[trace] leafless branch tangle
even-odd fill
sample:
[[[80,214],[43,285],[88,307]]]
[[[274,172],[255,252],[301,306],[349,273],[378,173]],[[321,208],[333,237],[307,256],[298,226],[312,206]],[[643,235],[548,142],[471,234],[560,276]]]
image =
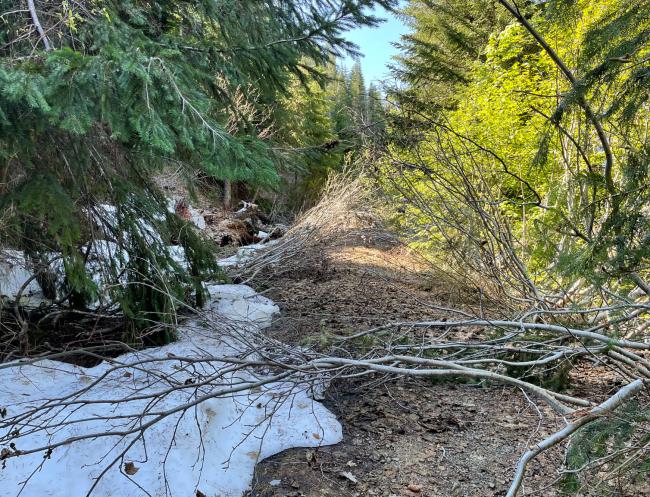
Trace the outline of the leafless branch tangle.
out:
[[[125,464],[138,456],[147,460],[147,435],[154,425],[171,421],[169,443],[163,463],[164,475],[168,470],[168,457],[179,438],[179,428],[184,419],[189,419],[199,434],[203,429],[198,409],[213,399],[231,398],[241,406],[240,415],[251,408],[262,412],[255,425],[248,427],[241,440],[255,436],[260,448],[269,425],[260,434],[255,431],[284,407],[292,409],[296,393],[318,391],[328,382],[367,375],[377,381],[397,376],[467,378],[486,383],[500,383],[521,389],[529,400],[542,400],[567,419],[566,427],[525,454],[516,470],[510,495],[517,493],[529,461],[544,450],[563,441],[581,427],[610,413],[639,392],[650,375],[650,365],[646,355],[650,345],[636,330],[649,305],[634,295],[610,296],[608,301],[590,308],[567,307],[577,289],[546,298],[539,290],[534,298],[521,298],[532,305],[520,311],[517,319],[491,319],[462,310],[440,308],[454,319],[389,323],[343,336],[331,335],[329,348],[307,347],[296,349],[272,338],[246,320],[226,320],[211,310],[193,314],[178,323],[182,334],[192,337],[192,346],[181,353],[165,353],[165,348],[130,352],[117,358],[106,358],[105,366],[92,376],[71,371],[77,386],[61,396],[47,394],[7,407],[0,422],[0,441],[3,463],[33,454],[44,455],[35,472],[68,446],[87,440],[110,439],[115,450],[108,451],[100,461],[88,461],[100,469],[89,496],[105,475],[119,467],[126,478]],[[363,235],[363,223],[374,222],[367,216],[337,222],[362,189],[346,186],[347,197],[338,196],[306,214],[284,239],[236,269],[237,277],[254,280],[269,271],[283,271],[305,262],[305,253],[313,252],[316,242],[342,243],[351,231]],[[607,365],[624,374],[629,382],[604,403],[559,393],[510,374],[511,367],[542,374],[578,360]],[[62,369],[65,365],[52,361],[80,351],[76,350],[40,357],[0,364],[0,371],[13,371],[28,382],[32,370]],[[209,447],[197,446],[193,465],[203,471],[203,462]],[[94,407],[109,405],[114,412],[96,417]],[[471,329],[483,331],[469,341],[462,334]],[[612,323],[624,331],[616,335],[606,334]],[[74,426],[78,435],[63,437],[58,435]],[[217,345],[229,353],[214,355],[212,345]],[[83,352],[100,357],[102,352],[90,349]],[[91,425],[98,420],[104,422],[102,430]],[[24,440],[38,440],[27,445]]]

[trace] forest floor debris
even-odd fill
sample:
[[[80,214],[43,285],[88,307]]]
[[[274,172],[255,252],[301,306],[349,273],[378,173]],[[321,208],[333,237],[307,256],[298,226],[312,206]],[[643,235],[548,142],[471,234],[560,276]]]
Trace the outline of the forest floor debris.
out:
[[[343,424],[343,441],[335,446],[312,449],[291,449],[264,461],[257,467],[252,497],[380,496],[385,497],[470,497],[503,496],[509,487],[518,459],[531,443],[541,440],[564,426],[564,420],[545,406],[535,405],[521,390],[499,386],[485,386],[475,383],[403,378],[390,381],[344,380],[333,382],[325,402]],[[359,238],[334,247],[322,247],[320,263],[302,267],[263,281],[261,288],[280,306],[282,312],[268,332],[287,343],[316,342],[329,333],[344,334],[391,321],[441,319],[440,307],[477,304],[477,295],[429,272],[430,268],[404,247],[396,244]],[[557,485],[565,447],[557,447],[537,457],[529,468],[522,495],[557,496],[561,489]],[[571,374],[571,392],[602,398],[620,387],[621,379],[605,368],[583,368],[578,365]],[[650,483],[621,481],[619,496],[650,496]],[[599,489],[580,495],[599,495]],[[340,474],[351,474],[356,482]]]
[[[343,441],[334,448],[321,445],[340,439],[320,435],[309,441],[310,450],[289,450],[259,465],[250,495],[267,497],[328,495],[333,496],[503,496],[510,485],[518,459],[530,445],[563,428],[566,420],[531,399],[521,390],[478,382],[366,376],[364,380],[349,377],[334,381],[324,404],[343,422]],[[283,311],[265,335],[297,350],[316,351],[328,341],[392,322],[444,321],[444,335],[466,343],[484,338],[481,327],[448,327],[449,308],[495,319],[502,312],[479,291],[457,283],[452,276],[435,271],[432,266],[401,244],[372,219],[362,219],[342,201],[310,212],[281,240],[240,247],[232,257],[219,261],[238,280],[250,281],[261,292],[278,301]],[[523,495],[556,496],[565,448],[561,445],[540,455],[529,465]],[[622,379],[607,369],[591,366],[583,369],[579,363],[571,370],[568,393],[594,399],[606,397],[622,385]],[[650,488],[641,481],[616,482],[623,491],[618,495],[650,495]],[[147,475],[134,461],[125,461],[122,473],[133,480]],[[250,295],[232,305],[248,316]],[[247,454],[257,454],[252,462],[276,450],[249,450]],[[224,297],[230,286],[211,288]],[[214,481],[202,480],[202,473],[198,475],[203,486],[214,487]],[[233,496],[246,487],[229,488]],[[598,489],[579,495],[599,496]],[[271,440],[283,435],[270,431]],[[261,248],[260,258],[250,257]],[[412,333],[432,333],[425,328]],[[247,479],[237,477],[238,484]]]

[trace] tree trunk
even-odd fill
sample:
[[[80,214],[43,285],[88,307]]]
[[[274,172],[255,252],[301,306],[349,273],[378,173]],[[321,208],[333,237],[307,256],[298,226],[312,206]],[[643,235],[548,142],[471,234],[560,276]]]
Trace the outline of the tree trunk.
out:
[[[225,209],[231,209],[232,205],[232,182],[226,178],[223,183],[223,205]]]

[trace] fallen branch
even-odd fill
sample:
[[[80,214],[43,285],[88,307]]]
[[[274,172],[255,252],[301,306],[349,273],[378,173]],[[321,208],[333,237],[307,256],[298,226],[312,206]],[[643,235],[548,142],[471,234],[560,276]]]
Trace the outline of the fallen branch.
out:
[[[638,393],[643,388],[643,381],[638,379],[617,391],[614,395],[602,403],[592,409],[586,414],[536,445],[527,451],[520,459],[517,465],[516,472],[506,497],[515,497],[520,489],[528,463],[534,458],[542,452],[551,448],[566,439],[582,427],[596,420],[601,416],[615,410],[630,398]]]
[[[373,360],[359,360],[329,357],[321,360],[312,361],[312,364],[325,368],[337,365],[343,366],[356,367],[377,372],[403,376],[424,377],[461,377],[493,381],[516,386],[528,391],[541,398],[554,410],[563,416],[571,414],[576,411],[563,403],[564,402],[583,407],[592,405],[589,401],[554,392],[525,381],[485,370],[465,367],[449,361],[442,361],[403,356],[388,356]],[[400,367],[393,364],[409,363],[427,366],[436,366],[440,369],[420,369]],[[392,363],[391,365],[380,364],[385,362]]]
[[[481,319],[476,319],[472,320],[448,321],[397,322],[377,328],[366,330],[350,336],[336,336],[335,338],[349,340],[362,337],[380,331],[398,327],[423,328],[452,328],[476,326],[499,328],[512,328],[531,331],[531,330],[551,332],[576,338],[591,339],[609,345],[613,345],[641,350],[650,350],[650,343],[646,343],[610,337],[588,330],[582,330],[559,325],[555,325],[542,323],[531,323],[520,321],[488,320]]]

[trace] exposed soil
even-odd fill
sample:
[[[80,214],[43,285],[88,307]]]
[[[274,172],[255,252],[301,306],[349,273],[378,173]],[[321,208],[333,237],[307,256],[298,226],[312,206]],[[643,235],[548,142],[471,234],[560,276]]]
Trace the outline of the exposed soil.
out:
[[[257,468],[251,497],[420,496],[424,497],[503,496],[509,486],[516,462],[529,444],[544,438],[564,425],[549,408],[535,404],[520,391],[509,387],[409,379],[338,381],[331,386],[325,403],[343,423],[344,439],[339,445],[316,449],[292,449],[261,462]],[[281,307],[282,314],[269,332],[288,343],[300,343],[328,332],[342,334],[388,321],[433,319],[442,317],[438,306],[480,304],[472,291],[456,287],[452,281],[433,276],[417,258],[398,245],[383,243],[376,245],[362,243],[323,251],[322,261],[270,279],[261,289]],[[559,447],[541,455],[530,464],[522,495],[554,496],[562,494],[557,484],[564,451]],[[616,388],[621,379],[607,370],[586,376],[578,367],[572,381],[574,392],[599,397]],[[636,482],[632,485],[620,485],[615,494],[593,490],[579,495],[650,496],[649,484]]]

